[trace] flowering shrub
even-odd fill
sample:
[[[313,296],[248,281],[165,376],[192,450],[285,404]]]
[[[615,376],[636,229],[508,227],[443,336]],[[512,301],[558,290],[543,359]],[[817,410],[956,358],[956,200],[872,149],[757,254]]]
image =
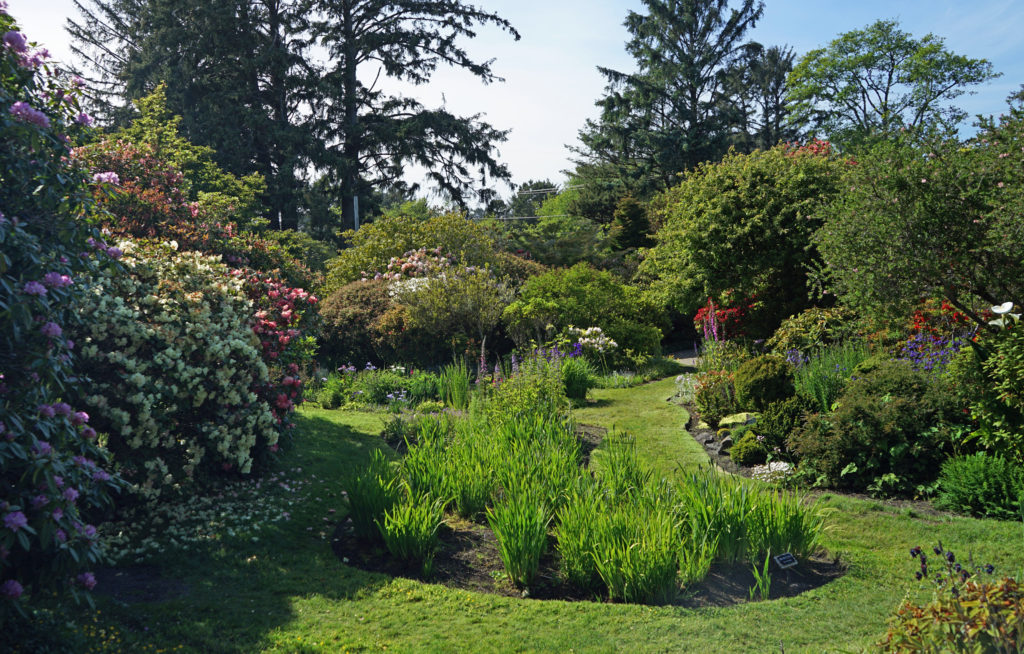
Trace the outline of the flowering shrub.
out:
[[[427,277],[440,274],[452,265],[454,259],[441,251],[439,247],[428,249],[422,247],[416,250],[407,251],[401,256],[390,258],[384,272],[362,272],[364,281],[368,278],[396,281],[403,279]]]
[[[747,317],[748,312],[753,306],[755,299],[751,299],[732,307],[716,305],[712,299],[708,297],[708,304],[699,309],[694,318],[694,324],[698,332],[702,333],[705,340],[724,340],[728,338],[737,338],[745,336],[744,322]]]
[[[97,428],[103,433],[123,475],[133,483],[133,490],[145,497],[158,495],[164,487],[222,471],[250,472],[255,451],[276,448],[284,418],[295,404],[293,395],[301,387],[295,363],[288,364],[291,375],[275,381],[289,391],[271,389],[271,373],[262,355],[277,354],[287,347],[288,322],[278,326],[266,310],[260,311],[257,324],[252,326],[253,304],[245,292],[245,280],[229,276],[220,261],[197,253],[178,253],[166,245],[141,245],[125,240],[124,275],[96,274],[88,281],[89,291],[80,310],[85,324],[73,333],[81,345],[81,370],[91,378],[87,400]]]
[[[76,396],[71,362],[78,346],[66,337],[78,318],[75,303],[82,290],[82,273],[112,264],[111,251],[99,252],[87,245],[87,238],[100,236],[89,223],[92,206],[88,174],[68,161],[68,135],[80,132],[92,120],[78,108],[78,90],[60,85],[61,74],[47,63],[44,49],[32,49],[0,2],[0,181],[0,457],[0,621],[7,643],[10,602],[21,602],[24,592],[49,587],[69,589],[72,594],[93,589],[95,577],[84,570],[102,560],[94,526],[87,524],[86,511],[108,504],[110,494],[121,482],[106,470],[107,453],[98,444],[92,420]]]

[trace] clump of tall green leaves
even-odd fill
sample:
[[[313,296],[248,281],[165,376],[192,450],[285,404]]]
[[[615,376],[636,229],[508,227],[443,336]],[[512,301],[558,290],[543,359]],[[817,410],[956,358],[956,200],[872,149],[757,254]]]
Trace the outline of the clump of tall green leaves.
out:
[[[547,529],[551,519],[551,513],[544,495],[532,484],[523,479],[507,485],[505,497],[487,510],[487,518],[496,538],[501,559],[510,577],[517,586],[527,587],[532,583],[539,567],[539,563],[547,544]]]
[[[464,361],[460,360],[455,363],[447,365],[442,369],[437,381],[438,392],[445,404],[459,410],[464,410],[469,406],[470,384],[470,372]]]
[[[795,384],[798,394],[813,401],[822,413],[827,413],[839,398],[857,365],[864,361],[871,355],[867,344],[862,341],[847,341],[842,343],[824,348],[808,359],[796,361]]]
[[[416,493],[406,486],[405,498],[386,511],[380,525],[380,532],[389,551],[397,558],[407,563],[419,563],[423,573],[426,577],[431,574],[434,554],[438,544],[438,533],[443,520],[445,503],[443,499],[435,499],[428,494]]]
[[[350,517],[356,534],[363,539],[375,540],[380,534],[378,525],[386,513],[402,495],[398,472],[381,449],[376,449],[371,455],[369,463],[366,467],[349,478],[345,486],[348,496]]]

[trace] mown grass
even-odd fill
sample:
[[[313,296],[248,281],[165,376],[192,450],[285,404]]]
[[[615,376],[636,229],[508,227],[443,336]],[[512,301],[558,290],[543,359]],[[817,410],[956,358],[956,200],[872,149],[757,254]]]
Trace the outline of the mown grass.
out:
[[[291,520],[266,529],[257,543],[250,539],[228,540],[199,554],[168,556],[159,562],[166,576],[183,580],[191,590],[186,596],[168,601],[125,605],[100,597],[101,622],[119,631],[126,652],[141,645],[192,652],[600,652],[780,652],[860,651],[883,633],[885,617],[907,592],[917,592],[908,547],[941,541],[963,559],[970,549],[976,558],[993,562],[1003,572],[1016,572],[1024,563],[1021,524],[937,515],[920,516],[882,503],[825,495],[820,501],[833,509],[825,544],[850,565],[847,576],[798,597],[703,610],[621,604],[529,600],[486,595],[364,572],[338,562],[324,536],[343,512],[339,480],[369,462],[370,453],[383,445],[377,436],[383,423],[376,414],[306,409],[299,414],[300,435],[281,465],[310,480],[304,501],[296,503]],[[670,380],[630,389],[595,391],[596,402],[578,412],[578,419],[634,432],[640,456],[660,473],[671,477],[706,461],[700,448],[682,432],[686,412],[663,401],[673,392]]]

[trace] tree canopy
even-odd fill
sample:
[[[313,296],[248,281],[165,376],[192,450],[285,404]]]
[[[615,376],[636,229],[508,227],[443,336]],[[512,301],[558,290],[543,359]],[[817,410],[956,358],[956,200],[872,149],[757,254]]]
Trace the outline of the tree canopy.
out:
[[[126,101],[145,96],[163,80],[167,85],[167,103],[171,113],[182,116],[181,128],[188,140],[215,148],[218,163],[234,174],[259,173],[268,181],[268,200],[275,225],[297,226],[312,212],[321,219],[336,215],[308,205],[312,200],[341,206],[342,227],[353,225],[353,197],[369,198],[373,192],[403,186],[402,173],[408,165],[423,165],[431,182],[457,204],[465,204],[472,189],[510,178],[507,168],[497,161],[495,147],[507,134],[472,116],[457,116],[442,108],[429,108],[414,100],[382,91],[380,81],[389,78],[423,85],[440,65],[462,68],[486,83],[498,81],[489,61],[474,61],[461,44],[479,26],[492,25],[518,39],[518,33],[502,17],[456,0],[425,2],[418,0],[235,0],[212,3],[195,0],[74,0],[83,17],[68,24],[76,52],[98,71],[101,91],[95,98],[109,122],[124,121]]]
[[[811,51],[802,57],[790,74],[788,98],[793,105],[792,122],[802,127],[817,129],[819,135],[837,142],[848,142],[905,128],[931,127],[941,123],[952,126],[966,118],[965,112],[950,103],[961,95],[972,92],[970,88],[999,76],[988,61],[958,55],[946,49],[942,38],[929,33],[919,40],[901,29],[895,20],[879,20],[863,29],[843,33],[825,47]]]

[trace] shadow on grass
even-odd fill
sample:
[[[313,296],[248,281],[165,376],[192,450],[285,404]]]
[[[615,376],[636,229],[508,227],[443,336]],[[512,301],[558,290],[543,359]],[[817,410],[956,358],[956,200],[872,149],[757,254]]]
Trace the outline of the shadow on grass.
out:
[[[131,588],[111,589],[97,599],[104,614],[114,618],[128,639],[184,646],[184,651],[221,652],[258,652],[266,643],[268,634],[296,619],[296,601],[342,602],[373,595],[392,580],[390,576],[364,571],[342,564],[331,550],[331,538],[337,523],[347,515],[341,491],[342,479],[367,461],[372,451],[383,448],[393,453],[378,436],[382,422],[375,414],[332,412],[314,409],[302,411],[297,417],[298,430],[294,445],[274,468],[302,487],[302,492],[290,497],[286,489],[268,484],[267,493],[282,495],[291,519],[262,525],[257,532],[227,535],[196,552],[171,552],[148,565],[123,568],[120,577]],[[116,568],[108,578],[116,586],[118,577]]]

